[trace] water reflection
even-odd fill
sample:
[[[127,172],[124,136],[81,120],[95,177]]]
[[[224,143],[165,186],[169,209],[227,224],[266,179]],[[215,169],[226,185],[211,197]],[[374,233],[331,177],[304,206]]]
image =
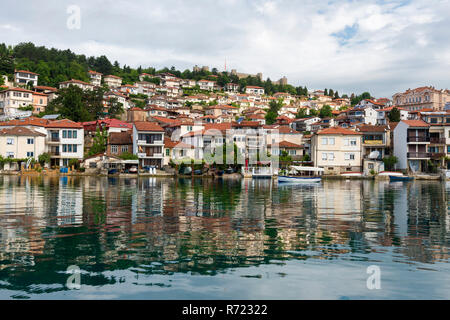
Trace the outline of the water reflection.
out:
[[[78,265],[83,271],[83,285],[95,287],[113,285],[119,288],[138,285],[143,276],[165,276],[165,282],[143,282],[144,286],[153,286],[170,291],[175,277],[198,275],[217,276],[232,273],[241,268],[287,265],[291,260],[306,263],[320,263],[321,267],[333,268],[333,263],[346,263],[349,271],[367,262],[385,260],[394,271],[399,264],[417,265],[417,269],[427,269],[423,264],[445,263],[438,268],[429,268],[444,273],[448,262],[449,221],[447,196],[450,190],[450,186],[443,183],[431,182],[398,183],[363,181],[325,181],[321,184],[298,186],[280,186],[269,181],[251,180],[235,181],[217,180],[127,179],[90,177],[38,178],[11,176],[1,176],[0,184],[0,292],[5,292],[7,297],[68,293],[65,284],[67,277],[65,271],[69,265]],[[242,282],[241,277],[230,278],[237,283]],[[296,271],[289,269],[290,275],[296,275]]]

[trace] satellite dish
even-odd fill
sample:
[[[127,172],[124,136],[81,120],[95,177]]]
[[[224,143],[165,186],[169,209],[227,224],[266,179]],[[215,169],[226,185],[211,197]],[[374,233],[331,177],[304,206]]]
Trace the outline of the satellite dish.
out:
[[[370,153],[369,158],[370,159],[375,159],[379,158],[380,154],[380,152],[378,151],[374,151]]]

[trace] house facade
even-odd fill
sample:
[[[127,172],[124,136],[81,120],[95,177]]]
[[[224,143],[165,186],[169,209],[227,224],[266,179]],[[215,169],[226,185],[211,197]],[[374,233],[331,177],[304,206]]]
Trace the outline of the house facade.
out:
[[[157,122],[135,122],[133,125],[133,153],[139,156],[139,165],[141,168],[147,166],[154,166],[161,169],[164,164],[164,130]]]
[[[362,149],[362,134],[353,130],[337,127],[334,127],[325,129],[312,136],[311,141],[311,152],[312,160],[316,167],[324,168],[326,174],[339,174],[345,172],[362,172],[362,163],[361,159]]]

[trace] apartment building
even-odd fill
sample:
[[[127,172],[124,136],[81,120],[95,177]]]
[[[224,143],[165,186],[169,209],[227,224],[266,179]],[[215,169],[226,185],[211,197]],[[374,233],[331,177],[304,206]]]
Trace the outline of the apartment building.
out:
[[[26,127],[16,126],[17,127],[1,128],[0,131],[0,155],[4,158],[22,159],[31,158],[38,160],[38,156],[45,152],[46,146],[46,134]]]
[[[430,124],[429,124],[422,120],[403,120],[398,123],[394,130],[394,156],[398,157],[398,162],[396,166],[397,169],[412,171],[413,173],[426,171],[428,167],[428,162],[431,158],[431,154],[427,151],[430,144]]]
[[[356,128],[356,131],[362,133],[362,155],[363,159],[381,160],[390,153],[390,131],[388,125],[379,125],[375,126],[371,125],[361,125]]]
[[[248,94],[260,95],[264,95],[265,91],[264,88],[257,86],[247,86],[245,89],[245,93]]]
[[[28,71],[22,70],[16,70],[14,74],[14,81],[17,85],[21,86],[25,86],[31,83],[34,87],[38,85],[38,78],[39,74]]]
[[[33,96],[34,92],[32,91],[20,88],[10,88],[0,92],[0,102],[2,102],[2,109],[0,113],[4,115],[13,117],[22,113],[19,109],[25,107],[33,106]]]
[[[71,159],[83,160],[84,154],[84,129],[82,124],[74,122],[70,120],[65,119],[63,120],[58,120],[50,122],[45,126],[47,130],[47,149],[51,157],[51,166],[67,167]]]
[[[164,164],[164,130],[157,122],[139,122],[141,121],[133,123],[133,153],[139,156],[139,165],[141,168],[147,166],[155,166],[161,169]]]
[[[316,167],[324,168],[326,174],[339,174],[345,172],[362,172],[362,162],[361,158],[362,150],[362,133],[339,127],[331,127],[323,130],[312,136],[311,141],[311,152],[312,160]]]
[[[421,117],[423,121],[429,124],[430,143],[428,146],[428,152],[430,155],[431,161],[435,163],[436,165],[441,166],[445,165],[444,160],[444,156],[450,156],[450,113],[446,112],[421,112]],[[450,163],[446,165],[450,167]]]
[[[393,101],[394,105],[401,107],[409,111],[419,111],[423,109],[432,109],[436,111],[440,111],[444,110],[445,104],[450,101],[450,90],[439,90],[431,86],[426,87],[421,87],[414,89],[409,89],[402,93],[398,93],[393,96]]]
[[[94,89],[94,85],[90,83],[85,82],[80,80],[70,79],[72,80],[61,82],[59,85],[60,89],[69,88],[72,84],[72,86],[76,86],[82,89],[83,90],[88,90],[92,91]]]
[[[90,79],[91,84],[95,86],[101,86],[102,76],[104,74],[95,71],[89,70],[88,72]]]
[[[104,82],[108,87],[113,88],[117,88],[121,86],[122,84],[122,78],[121,78],[117,76],[112,75],[108,75],[104,77]]]
[[[35,92],[34,91],[32,95],[33,97],[33,114],[38,114],[45,111],[46,108],[48,103],[48,95],[43,93]]]

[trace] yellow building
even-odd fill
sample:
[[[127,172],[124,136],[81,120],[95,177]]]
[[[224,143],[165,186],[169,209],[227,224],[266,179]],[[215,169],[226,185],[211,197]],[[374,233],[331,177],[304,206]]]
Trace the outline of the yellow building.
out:
[[[362,172],[362,166],[361,156],[362,152],[362,133],[339,127],[332,127],[320,131],[311,138],[311,154],[313,162],[316,167],[324,168],[326,174],[338,174],[344,172]]]

